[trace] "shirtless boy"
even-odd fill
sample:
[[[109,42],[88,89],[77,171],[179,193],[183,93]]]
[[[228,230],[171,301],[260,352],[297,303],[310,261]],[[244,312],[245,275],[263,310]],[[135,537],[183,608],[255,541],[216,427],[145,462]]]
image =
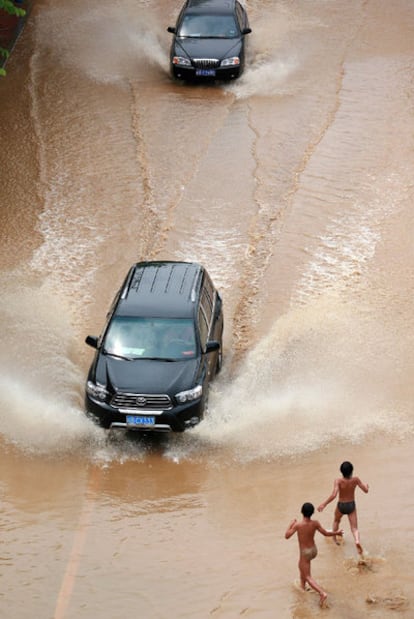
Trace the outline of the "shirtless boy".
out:
[[[360,541],[357,520],[357,514],[355,502],[355,490],[358,486],[363,492],[368,493],[369,488],[368,484],[363,483],[359,478],[352,475],[353,471],[353,465],[347,461],[341,464],[340,469],[343,477],[335,480],[333,490],[329,497],[318,507],[318,511],[322,512],[326,505],[335,499],[335,497],[339,494],[334,516],[333,530],[334,534],[338,531],[340,521],[343,515],[348,515],[350,525],[358,553],[362,555],[363,551]],[[336,536],[334,540],[336,543]]]
[[[310,519],[314,511],[314,506],[310,503],[304,503],[301,510],[303,517],[301,523],[295,519],[291,521],[285,534],[285,538],[288,539],[297,532],[298,538],[300,555],[298,564],[302,589],[305,590],[306,582],[320,595],[320,607],[324,606],[327,598],[327,594],[316,582],[311,575],[311,560],[317,556],[317,548],[314,541],[315,532],[318,531],[325,536],[342,536],[343,530],[329,531],[325,530],[318,521]]]

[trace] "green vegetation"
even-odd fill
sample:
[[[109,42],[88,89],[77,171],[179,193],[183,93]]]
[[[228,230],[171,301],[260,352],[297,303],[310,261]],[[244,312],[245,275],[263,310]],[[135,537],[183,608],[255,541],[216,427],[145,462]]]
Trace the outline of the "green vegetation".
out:
[[[3,11],[10,15],[14,15],[18,17],[23,17],[26,15],[26,11],[23,9],[15,6],[14,2],[11,0],[0,0],[0,12]],[[10,55],[10,51],[0,46],[0,63],[5,61]],[[4,68],[0,66],[0,76],[5,76],[6,72]]]
[[[8,58],[10,54],[8,50],[0,47],[0,57],[4,58],[2,59],[6,59]],[[2,76],[6,75],[6,70],[5,72],[4,68],[0,67],[0,76]]]
[[[13,1],[11,0],[0,0],[0,9],[5,11],[9,14],[19,16],[19,17],[25,15],[25,10],[17,7],[15,6]]]

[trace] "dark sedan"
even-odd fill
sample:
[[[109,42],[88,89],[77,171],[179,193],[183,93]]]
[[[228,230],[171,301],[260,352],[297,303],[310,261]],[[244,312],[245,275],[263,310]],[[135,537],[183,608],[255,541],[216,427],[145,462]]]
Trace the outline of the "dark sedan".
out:
[[[187,0],[181,10],[175,27],[168,27],[168,31],[174,34],[170,55],[171,71],[174,77],[188,80],[205,79],[230,80],[239,77],[244,69],[245,59],[245,36],[251,32],[246,11],[238,0]]]

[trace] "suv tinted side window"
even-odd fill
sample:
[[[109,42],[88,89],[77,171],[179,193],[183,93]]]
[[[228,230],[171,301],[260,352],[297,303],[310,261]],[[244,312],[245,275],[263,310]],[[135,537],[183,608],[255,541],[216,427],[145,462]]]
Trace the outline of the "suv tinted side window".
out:
[[[122,292],[123,286],[122,286],[115,296],[108,311],[106,315],[104,326],[99,337],[98,344],[100,347],[101,345],[103,340],[106,332],[112,319],[113,314],[115,310]]]
[[[200,304],[198,312],[198,319],[197,317],[198,322],[200,337],[200,342],[202,350],[205,351],[208,338],[209,330],[209,326],[204,312]]]
[[[214,304],[214,295],[215,291],[211,281],[206,273],[204,279],[200,297],[200,302],[201,308],[206,318],[206,321],[209,327],[210,327],[212,319],[213,308]]]

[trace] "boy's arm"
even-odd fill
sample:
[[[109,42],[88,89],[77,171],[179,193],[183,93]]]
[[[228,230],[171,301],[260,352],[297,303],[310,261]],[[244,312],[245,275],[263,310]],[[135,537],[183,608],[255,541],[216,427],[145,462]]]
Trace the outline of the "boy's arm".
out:
[[[337,495],[339,490],[338,479],[336,479],[334,483],[334,487],[332,492],[329,496],[324,502],[320,504],[318,508],[317,508],[319,512],[322,512],[326,505],[333,501],[334,499]]]
[[[289,525],[286,531],[285,535],[285,539],[289,539],[296,531],[297,529],[297,520],[295,519],[293,519]]]
[[[368,493],[369,488],[368,484],[363,483],[359,478],[356,478],[358,487],[362,489],[360,490],[363,490],[363,492]]]
[[[320,523],[319,521],[316,521],[316,528],[322,535],[327,536],[343,536],[343,529],[341,529],[337,531],[329,531],[324,528]]]

